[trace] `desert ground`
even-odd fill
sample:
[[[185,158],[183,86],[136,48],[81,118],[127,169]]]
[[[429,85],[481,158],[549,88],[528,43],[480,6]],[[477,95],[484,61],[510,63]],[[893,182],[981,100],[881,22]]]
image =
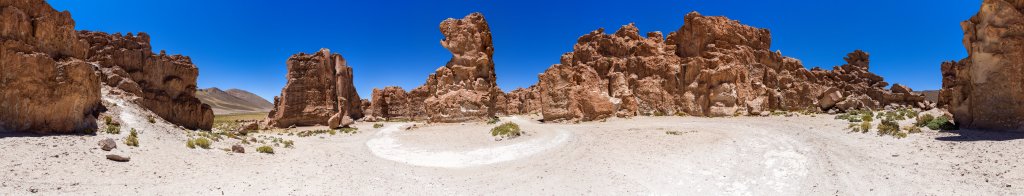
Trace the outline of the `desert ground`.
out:
[[[338,194],[451,195],[628,194],[821,195],[1008,195],[1024,191],[1024,169],[1017,168],[1024,159],[1024,134],[966,131],[943,132],[927,130],[901,139],[869,133],[851,133],[846,127],[848,123],[826,114],[759,117],[655,117],[615,118],[600,122],[566,123],[541,123],[538,116],[503,116],[500,121],[518,123],[526,134],[517,138],[496,140],[488,130],[496,125],[486,123],[430,124],[415,122],[386,122],[376,129],[373,122],[357,122],[355,132],[322,133],[303,137],[295,134],[326,127],[307,127],[251,133],[247,137],[260,139],[244,146],[247,153],[234,153],[227,149],[241,140],[228,138],[213,143],[211,149],[187,148],[185,142],[197,132],[182,129],[161,120],[151,123],[144,118],[149,112],[129,102],[104,94],[104,102],[118,105],[109,112],[120,118],[123,130],[138,129],[140,147],[129,147],[121,142],[129,133],[85,135],[6,135],[0,138],[0,166],[0,193],[19,195],[34,193],[46,195],[115,195],[128,193],[259,195],[301,195]],[[293,147],[274,146],[275,154],[257,153],[255,148],[269,138],[294,141]],[[119,141],[118,147],[108,153],[100,149],[96,142],[106,137]],[[106,154],[118,154],[132,157],[129,162],[116,162],[105,159]]]

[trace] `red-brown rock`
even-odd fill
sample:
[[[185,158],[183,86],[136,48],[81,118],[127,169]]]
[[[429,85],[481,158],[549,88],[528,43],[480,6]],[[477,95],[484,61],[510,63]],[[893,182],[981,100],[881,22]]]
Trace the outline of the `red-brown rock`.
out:
[[[299,53],[291,56],[287,61],[288,71],[287,78],[288,82],[282,90],[281,95],[274,98],[274,108],[269,114],[269,125],[277,127],[324,125],[335,127],[343,126],[344,118],[357,119],[363,117],[362,101],[356,91],[352,79],[352,68],[347,65],[345,60],[340,54],[332,53],[327,49],[322,49],[316,53],[312,54]]]
[[[498,95],[502,93],[496,84],[496,77],[494,72],[493,49],[489,27],[481,13],[472,13],[461,19],[447,19],[440,24],[440,29],[445,38],[440,44],[453,54],[452,59],[445,65],[429,76],[425,84],[407,93],[400,93],[393,91],[401,88],[391,88],[391,91],[381,91],[380,97],[375,89],[372,104],[386,104],[372,106],[376,117],[389,118],[409,118],[416,119],[424,117],[431,122],[458,122],[487,119],[497,113],[496,100]]]
[[[961,23],[964,31],[963,42],[970,56],[957,62],[946,62],[941,65],[944,86],[940,92],[939,105],[947,108],[953,115],[956,124],[962,128],[995,130],[1024,131],[1024,83],[1024,51],[1024,39],[1020,36],[1024,31],[1024,15],[1021,11],[1024,7],[1022,1],[992,0],[984,0],[978,14]]]
[[[865,108],[877,108],[891,104],[914,105],[923,101],[923,97],[900,85],[895,87],[897,94],[882,88],[888,86],[881,77],[868,72],[868,54],[859,50],[846,55],[847,64],[826,71],[819,68],[805,69],[799,60],[783,56],[778,52],[769,51],[771,40],[769,30],[750,27],[724,17],[707,17],[694,12],[685,16],[685,26],[663,38],[661,32],[649,32],[644,38],[633,24],[625,25],[613,34],[606,34],[600,29],[580,37],[572,52],[562,55],[561,63],[554,65],[539,76],[539,87],[541,108],[545,120],[593,120],[611,116],[658,115],[683,114],[701,116],[724,116],[758,114],[775,110],[795,111],[800,110],[820,111]]]
[[[84,40],[80,39],[74,30],[74,23],[68,11],[58,12],[43,0],[0,0],[0,131],[27,131],[39,133],[68,133],[91,129],[96,130],[95,118],[100,107],[100,78],[94,66],[80,60],[86,58],[88,43]]]
[[[120,33],[110,34],[100,32],[80,31],[77,35],[89,41],[88,61],[98,62],[104,76],[104,81],[107,85],[119,88],[142,98],[138,100],[143,107],[150,110],[165,120],[189,129],[212,129],[213,113],[211,108],[195,97],[196,83],[199,74],[198,69],[187,56],[177,55],[167,55],[163,50],[158,54],[154,54],[150,44],[150,38],[148,34],[144,33],[121,35]]]

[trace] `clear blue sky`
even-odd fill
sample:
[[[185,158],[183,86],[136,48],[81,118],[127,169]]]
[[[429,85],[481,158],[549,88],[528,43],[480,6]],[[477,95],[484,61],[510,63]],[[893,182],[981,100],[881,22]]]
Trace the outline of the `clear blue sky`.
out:
[[[198,87],[239,88],[253,92],[270,100],[279,93],[285,83],[286,59],[296,52],[314,52],[320,48],[328,48],[343,55],[355,72],[355,84],[362,98],[370,98],[371,88],[397,85],[408,90],[423,84],[428,74],[446,63],[451,54],[438,43],[442,38],[437,25],[448,17],[460,18],[471,12],[483,12],[490,25],[493,36],[498,85],[506,91],[536,83],[537,74],[559,61],[560,55],[571,50],[578,37],[600,27],[611,33],[626,23],[635,22],[642,32],[661,31],[665,33],[675,31],[683,24],[683,16],[690,11],[698,11],[705,15],[724,15],[752,26],[771,29],[773,39],[772,49],[802,60],[807,67],[820,66],[827,69],[844,63],[841,57],[857,48],[871,53],[871,71],[883,76],[888,82],[905,84],[917,90],[941,88],[940,62],[966,57],[960,24],[979,10],[981,0],[776,0],[742,1],[735,0],[615,1],[485,0],[377,1],[327,1],[197,0],[151,1],[106,0],[98,1],[68,0],[50,0],[55,9],[71,11],[79,30],[95,30],[109,32],[149,32],[154,49],[191,56],[200,71]]]

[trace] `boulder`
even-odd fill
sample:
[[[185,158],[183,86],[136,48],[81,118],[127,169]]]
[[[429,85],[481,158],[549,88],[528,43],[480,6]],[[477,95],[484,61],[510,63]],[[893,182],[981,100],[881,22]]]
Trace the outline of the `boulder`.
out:
[[[241,145],[235,144],[236,145],[232,145],[231,150],[235,153],[245,153],[245,149]]]
[[[130,161],[130,157],[129,156],[125,156],[113,154],[109,154],[105,156],[107,159],[118,162],[126,162]]]
[[[1024,4],[1019,1],[997,0],[985,0],[976,15],[961,23],[964,33],[963,43],[969,56],[959,61],[944,62],[941,66],[943,80],[938,105],[946,108],[952,113],[956,124],[962,128],[986,130],[1015,131],[1024,131],[1024,83],[1024,51],[1024,40],[1020,36],[1024,31],[1024,11]]]
[[[107,151],[109,151],[116,148],[117,146],[116,142],[112,139],[108,138],[99,141],[98,144],[102,150]]]
[[[188,56],[176,55],[168,55],[163,51],[155,55],[150,44],[150,36],[142,31],[136,35],[128,32],[125,36],[120,33],[110,34],[102,32],[81,31],[77,34],[89,42],[90,46],[88,52],[88,61],[98,62],[104,81],[109,86],[116,87],[141,98],[138,102],[144,107],[171,123],[190,129],[201,129],[208,130],[212,128],[213,120],[213,112],[209,105],[203,104],[195,95],[199,71]]]
[[[288,72],[287,77],[288,82],[282,90],[281,95],[274,98],[274,108],[268,116],[270,126],[282,128],[293,126],[306,126],[330,124],[333,116],[344,116],[357,119],[363,117],[362,103],[352,81],[352,68],[348,66],[344,58],[339,53],[331,53],[329,49],[324,48],[313,54],[299,53],[291,56],[287,61]]]
[[[0,126],[0,132],[9,131],[23,131],[39,133],[71,133],[97,129],[96,118],[102,107],[100,102],[101,78],[94,66],[83,61],[88,53],[89,44],[75,33],[75,24],[68,11],[58,12],[43,0],[0,1]]]

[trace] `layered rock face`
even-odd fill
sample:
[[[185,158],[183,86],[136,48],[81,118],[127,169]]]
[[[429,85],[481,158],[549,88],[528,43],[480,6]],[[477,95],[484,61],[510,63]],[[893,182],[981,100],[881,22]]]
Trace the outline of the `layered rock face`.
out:
[[[426,120],[428,116],[425,111],[424,103],[427,97],[426,91],[419,91],[407,92],[400,87],[392,86],[381,89],[373,88],[372,95],[372,99],[367,110],[368,116],[391,119],[392,120]]]
[[[96,128],[95,117],[101,107],[100,100],[100,78],[93,65],[80,60],[86,58],[88,45],[86,41],[79,38],[74,29],[74,23],[69,12],[58,12],[41,0],[0,0],[0,131],[27,131],[39,133],[69,133]]]
[[[288,82],[282,90],[281,95],[274,98],[274,108],[269,114],[269,125],[277,127],[327,125],[336,128],[363,116],[362,103],[352,81],[353,73],[351,67],[347,66],[346,62],[340,54],[332,53],[327,49],[322,49],[316,53],[312,54],[299,53],[291,56],[287,61],[288,72],[287,77]]]
[[[888,85],[881,77],[868,72],[868,54],[861,51],[850,53],[845,59],[848,63],[828,71],[818,68],[806,70],[800,61],[769,50],[771,42],[770,31],[744,25],[724,17],[707,17],[694,12],[685,16],[685,25],[665,38],[660,32],[650,32],[644,38],[633,24],[625,25],[613,34],[606,34],[600,29],[580,37],[572,52],[562,55],[561,63],[554,65],[539,76],[538,88],[542,112],[545,120],[593,120],[612,116],[665,115],[723,116],[763,114],[773,110],[803,110],[820,111],[877,108],[892,104],[928,106],[921,95],[909,92],[909,88],[896,84],[897,92],[882,89]]]
[[[963,42],[970,56],[957,62],[946,62],[941,65],[944,86],[940,92],[939,105],[944,106],[952,113],[956,123],[962,128],[1019,131],[1024,131],[1024,83],[1024,51],[1024,15],[1021,11],[1024,7],[1024,2],[1016,0],[984,0],[979,12],[968,20],[961,23],[964,33]]]
[[[539,89],[535,86],[531,86],[528,88],[518,88],[506,94],[499,94],[496,101],[496,107],[498,110],[498,114],[506,115],[519,114],[537,114],[541,113],[541,99]]]
[[[139,96],[141,105],[168,121],[189,129],[211,129],[214,115],[212,109],[195,97],[198,68],[194,65],[189,57],[180,55],[167,55],[163,50],[158,54],[154,54],[150,45],[150,37],[145,33],[121,35],[120,33],[110,34],[101,32],[79,31],[78,36],[87,40],[91,46],[88,51],[88,60],[98,62],[103,75],[103,80],[108,85],[119,88],[129,93]]]
[[[494,115],[497,110],[495,106],[496,98],[502,92],[497,87],[492,56],[494,51],[489,28],[482,14],[473,12],[462,19],[447,19],[440,24],[440,29],[445,38],[440,44],[449,50],[453,55],[452,59],[443,67],[438,68],[436,72],[430,75],[424,85],[417,88],[406,94],[406,100],[413,101],[423,100],[423,102],[412,102],[406,103],[390,102],[401,99],[383,100],[389,98],[374,96],[372,104],[388,104],[370,107],[375,108],[415,108],[422,107],[427,120],[431,122],[460,122],[487,118]],[[421,118],[417,109],[408,109],[409,113],[391,113],[385,109],[380,109],[377,117],[390,118],[400,115],[404,118]],[[396,92],[382,91],[382,93],[399,94]]]

